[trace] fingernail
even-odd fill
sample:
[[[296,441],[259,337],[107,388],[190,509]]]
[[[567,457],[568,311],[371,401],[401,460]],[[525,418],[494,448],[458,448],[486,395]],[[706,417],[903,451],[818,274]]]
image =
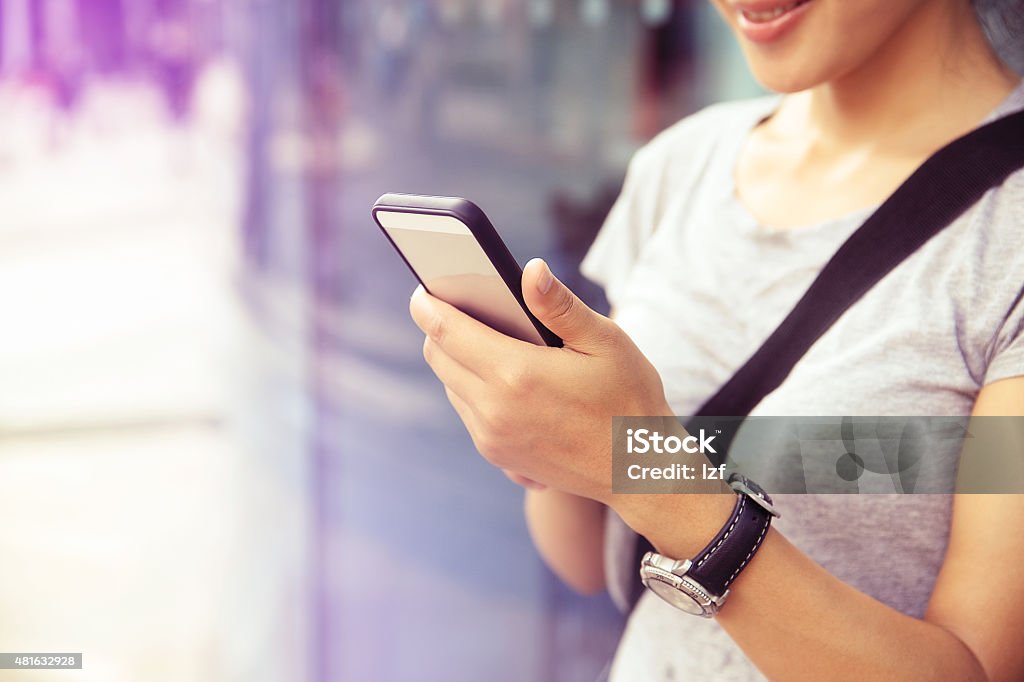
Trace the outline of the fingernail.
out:
[[[537,281],[537,288],[542,295],[546,295],[551,288],[554,281],[554,277],[546,263],[546,262],[541,261],[543,266],[543,270]]]

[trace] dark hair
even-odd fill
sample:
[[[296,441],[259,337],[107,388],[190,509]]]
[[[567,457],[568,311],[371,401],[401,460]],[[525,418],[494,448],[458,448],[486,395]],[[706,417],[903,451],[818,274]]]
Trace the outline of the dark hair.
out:
[[[971,0],[982,26],[989,40],[1004,62],[1019,74],[1024,74],[1024,0]]]

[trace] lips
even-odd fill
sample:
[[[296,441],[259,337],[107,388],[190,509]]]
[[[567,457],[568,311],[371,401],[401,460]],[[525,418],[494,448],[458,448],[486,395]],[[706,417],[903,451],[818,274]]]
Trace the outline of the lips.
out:
[[[737,23],[744,36],[755,43],[769,43],[780,39],[794,28],[813,3],[813,0],[752,0],[748,2],[739,2],[734,4],[738,19]]]
[[[740,6],[740,12],[744,18],[752,23],[766,23],[781,16],[786,13],[795,9],[799,6],[807,3],[810,0],[798,0],[788,4],[780,5],[767,9],[745,9]]]

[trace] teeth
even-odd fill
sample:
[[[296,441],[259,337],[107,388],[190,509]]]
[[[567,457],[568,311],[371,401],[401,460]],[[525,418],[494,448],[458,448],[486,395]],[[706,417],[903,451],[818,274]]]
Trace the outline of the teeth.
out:
[[[772,9],[761,11],[741,10],[744,17],[751,22],[762,23],[770,21],[794,9],[798,6],[805,3],[799,1],[784,5],[778,6]]]

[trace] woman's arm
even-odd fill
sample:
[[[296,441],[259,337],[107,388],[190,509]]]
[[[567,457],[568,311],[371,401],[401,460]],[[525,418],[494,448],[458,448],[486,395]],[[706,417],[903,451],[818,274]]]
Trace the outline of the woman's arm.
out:
[[[549,488],[544,490],[527,490],[525,498],[525,514],[528,527],[535,546],[549,568],[571,588],[582,594],[594,594],[606,588],[603,561],[605,506],[592,500]]]
[[[948,551],[924,619],[911,618],[848,586],[809,558],[777,532],[771,530],[757,555],[732,586],[731,596],[717,617],[719,623],[766,676],[774,680],[1024,680],[1024,653],[1020,633],[1024,631],[1024,582],[1019,575],[1024,558],[1024,494],[965,494],[956,496]],[[692,556],[694,545],[685,519],[694,513],[692,495],[675,495],[673,501],[659,503],[657,520],[645,533],[668,557]],[[1024,378],[996,382],[981,391],[975,409],[975,416],[1024,414]],[[670,512],[669,504],[679,507],[677,515]]]
[[[508,338],[419,290],[411,302],[412,316],[427,335],[425,357],[446,388],[480,453],[494,465],[547,485],[604,503],[614,509],[627,524],[650,539],[663,554],[677,558],[691,557],[722,527],[733,505],[730,494],[614,494],[611,489],[611,428],[614,415],[670,415],[658,373],[617,325],[587,308],[541,264],[530,263],[523,274],[524,299],[539,319],[566,342],[564,348],[543,348]],[[1024,647],[1019,644],[1024,626],[1024,583],[1018,575],[1024,556],[1024,495],[975,496],[961,495],[955,504],[947,557],[925,619],[908,617],[841,582],[772,530],[756,556],[732,586],[732,595],[718,617],[721,624],[765,674],[780,680],[892,679],[909,680],[1024,680]],[[995,383],[980,392],[975,414],[1019,414],[1024,378]]]

